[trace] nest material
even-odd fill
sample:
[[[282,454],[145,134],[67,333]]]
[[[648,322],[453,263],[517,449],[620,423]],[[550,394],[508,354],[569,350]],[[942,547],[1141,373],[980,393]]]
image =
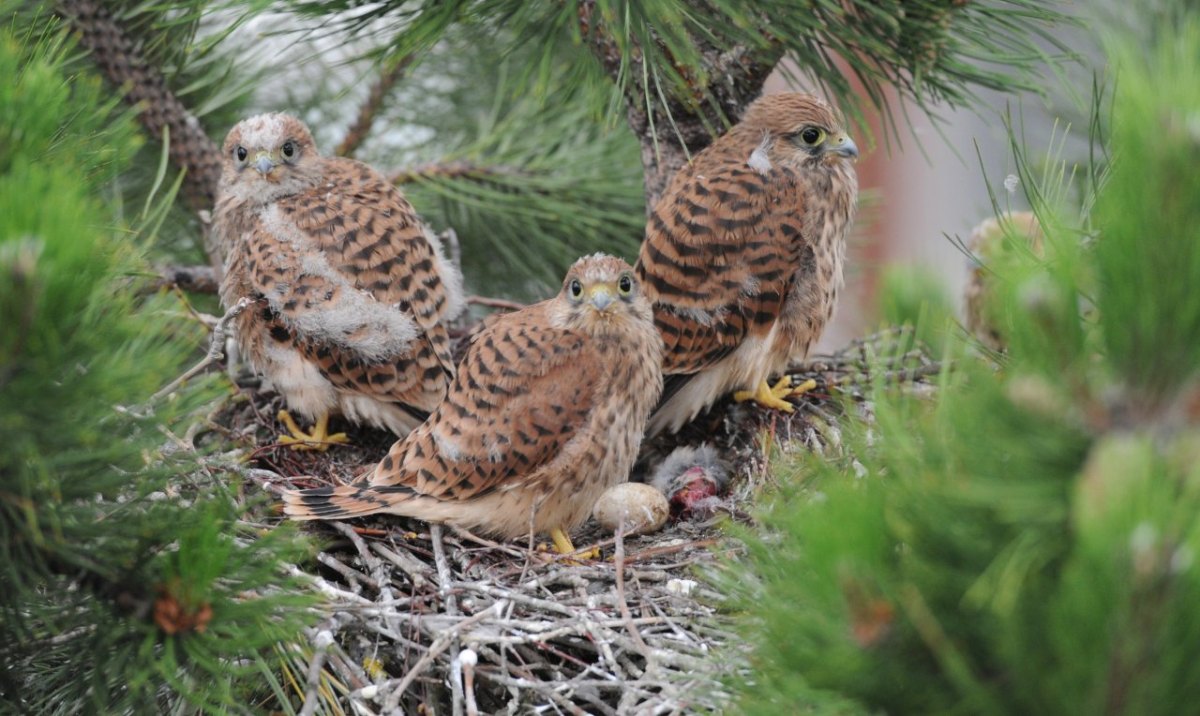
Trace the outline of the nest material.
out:
[[[576,544],[601,546],[602,559],[570,560],[529,543],[499,543],[460,531],[389,516],[316,524],[312,529],[331,540],[306,573],[327,601],[310,643],[293,653],[288,682],[303,695],[306,713],[411,714],[563,713],[568,714],[685,713],[721,710],[731,697],[720,681],[744,663],[744,649],[711,578],[723,558],[736,558],[737,545],[723,535],[719,524],[726,519],[747,520],[752,502],[770,476],[769,461],[788,451],[817,451],[837,459],[854,460],[841,449],[838,424],[848,404],[870,418],[869,387],[883,381],[922,391],[941,367],[919,351],[901,352],[896,347],[912,344],[906,331],[888,331],[855,343],[835,355],[815,358],[792,375],[795,385],[812,378],[818,386],[800,398],[792,415],[724,401],[680,432],[647,446],[645,457],[650,465],[680,445],[713,444],[732,468],[732,485],[713,510],[675,517],[657,534],[619,538],[590,523],[576,538]],[[354,447],[302,454],[273,444],[278,398],[250,394],[216,419],[226,437],[257,447],[247,476],[268,490],[344,482],[364,472],[385,453],[393,438],[383,432],[354,429]]]

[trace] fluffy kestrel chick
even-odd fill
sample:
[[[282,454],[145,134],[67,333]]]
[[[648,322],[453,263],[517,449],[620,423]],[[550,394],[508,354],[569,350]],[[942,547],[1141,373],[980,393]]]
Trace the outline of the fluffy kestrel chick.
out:
[[[445,322],[460,313],[464,305],[460,274],[444,259],[440,242],[423,224],[403,194],[372,168],[354,160],[320,156],[308,129],[299,119],[283,114],[266,114],[243,120],[230,131],[224,143],[224,161],[214,218],[214,229],[227,257],[220,292],[226,308],[249,296],[255,303],[235,321],[238,344],[255,369],[283,396],[288,408],[317,423],[311,432],[303,432],[285,410],[279,415],[292,434],[279,439],[296,446],[320,449],[345,440],[344,434],[328,435],[328,416],[334,412],[405,435],[439,404],[455,372]]]
[[[784,371],[791,361],[803,358],[829,321],[842,281],[846,234],[856,208],[857,182],[852,163],[859,153],[825,102],[805,93],[767,95],[750,106],[743,119],[677,173],[652,212],[636,268],[664,341],[665,398],[650,421],[650,433],[678,429],[730,390],[745,390],[736,396],[789,412],[794,408],[784,397],[812,386],[792,387],[786,378],[770,388],[765,381],[770,374]]]
[[[626,480],[638,452],[647,419],[661,392],[661,340],[654,326],[651,309],[628,263],[599,253],[579,260],[569,271],[558,296],[496,318],[474,337],[445,400],[424,424],[398,443],[365,479],[352,484],[286,493],[286,513],[296,519],[338,519],[385,512],[448,523],[510,539],[533,532],[550,534],[561,552],[574,551],[566,534],[587,518],[598,495],[610,486]]]

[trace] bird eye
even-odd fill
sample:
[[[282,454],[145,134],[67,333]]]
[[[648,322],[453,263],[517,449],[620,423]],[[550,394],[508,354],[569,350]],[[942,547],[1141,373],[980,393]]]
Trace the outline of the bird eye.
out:
[[[242,146],[237,146],[234,153],[236,157],[239,162],[245,161],[248,155],[248,152],[246,148]]]
[[[295,153],[295,146],[293,142],[289,140],[282,145],[282,153],[284,157],[289,159],[293,157]]]
[[[572,279],[568,287],[569,293],[571,297],[577,299],[581,297],[583,292],[583,288],[581,282],[577,279]]]
[[[810,126],[802,130],[799,135],[802,142],[809,146],[814,146],[819,144],[824,141],[826,135],[825,131],[819,128]]]
[[[628,274],[622,274],[619,279],[617,285],[619,293],[623,296],[627,296],[631,294],[633,289],[633,278]]]

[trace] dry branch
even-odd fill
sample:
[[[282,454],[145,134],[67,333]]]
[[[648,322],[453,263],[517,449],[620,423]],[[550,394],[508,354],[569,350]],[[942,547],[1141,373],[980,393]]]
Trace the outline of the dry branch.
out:
[[[151,396],[149,403],[152,404],[173,391],[185,382],[219,361],[224,356],[225,344],[229,325],[234,319],[248,308],[253,302],[249,297],[243,297],[221,317],[213,329],[207,354],[203,359],[183,374]]]

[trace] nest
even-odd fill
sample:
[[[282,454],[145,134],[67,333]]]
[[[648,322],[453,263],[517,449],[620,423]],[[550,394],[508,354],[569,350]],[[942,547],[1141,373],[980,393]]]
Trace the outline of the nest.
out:
[[[287,680],[303,697],[305,713],[401,714],[559,713],[572,714],[679,713],[723,710],[731,698],[724,681],[745,665],[745,650],[713,578],[725,560],[737,559],[738,545],[721,531],[725,520],[750,521],[752,502],[770,480],[770,461],[793,451],[819,451],[835,459],[853,460],[841,450],[838,424],[848,407],[870,418],[870,387],[884,381],[923,391],[941,367],[919,350],[903,351],[913,340],[905,331],[888,331],[857,342],[835,355],[818,357],[794,371],[793,383],[815,380],[816,387],[797,399],[797,410],[789,415],[745,404],[721,403],[679,433],[646,446],[645,469],[680,447],[712,445],[730,469],[721,494],[702,509],[678,511],[659,533],[634,537],[606,534],[593,523],[576,536],[576,544],[600,547],[600,559],[574,559],[555,554],[534,543],[499,543],[460,530],[386,516],[312,525],[327,543],[314,564],[299,568],[325,598],[320,623],[289,656]],[[346,481],[368,470],[394,439],[382,432],[353,429],[354,446],[321,453],[300,453],[273,444],[278,398],[249,391],[215,418],[226,437],[254,447],[247,477],[270,491]]]

